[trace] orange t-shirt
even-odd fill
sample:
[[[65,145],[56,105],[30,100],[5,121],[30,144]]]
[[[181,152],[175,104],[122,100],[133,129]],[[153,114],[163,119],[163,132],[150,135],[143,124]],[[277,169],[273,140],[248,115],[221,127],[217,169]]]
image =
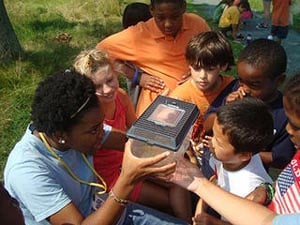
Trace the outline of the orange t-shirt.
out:
[[[198,108],[200,111],[200,115],[204,115],[207,110],[212,102],[214,101],[223,90],[234,78],[235,77],[221,75],[222,81],[221,86],[216,90],[212,92],[206,94],[204,93],[192,84],[191,79],[191,78],[187,81],[181,85],[180,85],[172,92],[171,92],[169,96],[172,97],[195,104]]]
[[[189,13],[185,13],[183,16],[183,24],[181,29],[175,38],[165,36],[158,28],[153,18],[152,18],[145,22],[141,22],[122,31],[106,38],[97,45],[97,48],[107,50],[108,52],[113,58],[132,62],[138,67],[147,73],[163,79],[168,89],[173,90],[182,78],[182,76],[188,72],[188,66],[184,55],[187,43],[194,35],[200,32],[209,31],[210,29],[205,20],[197,15]],[[137,106],[137,115],[139,116],[150,104],[157,96],[157,94],[148,90],[142,88]]]
[[[291,1],[292,0],[272,0],[273,9],[272,12],[272,25],[277,26],[282,26],[280,27],[288,26],[289,24],[289,9]]]

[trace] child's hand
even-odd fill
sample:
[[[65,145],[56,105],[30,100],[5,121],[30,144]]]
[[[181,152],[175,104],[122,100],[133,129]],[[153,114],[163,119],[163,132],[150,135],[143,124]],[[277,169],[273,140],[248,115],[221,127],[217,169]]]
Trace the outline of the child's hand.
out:
[[[139,85],[144,88],[157,93],[161,92],[165,87],[165,84],[163,80],[155,76],[150,75],[144,72],[141,74],[141,78],[139,84]]]
[[[239,99],[241,99],[247,96],[248,93],[249,95],[248,91],[244,90],[241,86],[238,90],[229,94],[226,99],[226,103],[227,103],[238,100]]]
[[[258,186],[260,187],[255,188],[252,192],[248,194],[245,198],[251,200],[260,204],[263,204],[265,201],[267,197],[266,190],[266,188],[262,186]]]
[[[202,141],[204,147],[209,148],[213,147],[212,146],[211,142],[212,138],[212,136],[208,136],[206,135]]]
[[[218,224],[218,219],[208,214],[209,213],[202,212],[201,214],[197,214],[196,216],[192,218],[193,224],[194,225],[205,225]]]

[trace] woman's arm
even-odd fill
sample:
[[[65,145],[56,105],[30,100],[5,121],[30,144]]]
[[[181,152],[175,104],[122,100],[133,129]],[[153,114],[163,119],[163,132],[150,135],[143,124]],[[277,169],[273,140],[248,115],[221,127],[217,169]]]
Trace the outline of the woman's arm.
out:
[[[155,164],[165,159],[169,155],[168,151],[160,154],[154,157],[144,158],[138,158],[132,155],[131,150],[131,139],[126,145],[123,160],[121,173],[116,183],[112,189],[114,194],[109,196],[102,206],[92,214],[85,218],[81,215],[73,203],[70,203],[58,212],[50,217],[51,224],[56,225],[66,224],[79,225],[111,225],[116,224],[125,208],[124,204],[120,204],[119,199],[125,200],[128,199],[136,183],[149,176],[155,176],[161,178],[169,177],[175,170],[175,162],[161,167],[152,166]]]
[[[204,177],[199,169],[194,165],[189,162],[184,158],[180,158],[177,162],[176,171],[173,176],[172,181],[191,191],[195,193],[205,201],[209,205],[213,208],[220,214],[225,217],[228,221],[234,224],[245,225],[271,225],[274,218],[277,215],[271,211],[267,208],[252,201],[234,195],[228,192],[213,184]]]

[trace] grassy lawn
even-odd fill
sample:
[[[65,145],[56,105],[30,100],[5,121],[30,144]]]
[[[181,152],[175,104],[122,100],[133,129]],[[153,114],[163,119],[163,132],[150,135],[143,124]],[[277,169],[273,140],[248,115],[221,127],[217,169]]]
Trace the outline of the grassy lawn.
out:
[[[9,16],[16,33],[25,52],[25,58],[15,61],[0,65],[0,148],[0,179],[2,179],[3,169],[8,155],[11,149],[23,134],[30,119],[30,107],[33,94],[37,84],[41,80],[49,74],[55,71],[69,68],[75,56],[82,50],[86,48],[93,47],[104,37],[121,29],[121,14],[125,4],[133,1],[113,0],[87,0],[83,1],[77,0],[59,0],[55,1],[43,0],[35,0],[27,1],[19,0],[11,1],[5,0],[4,2]],[[188,4],[188,11],[197,13],[206,18],[210,24],[211,20],[207,15],[203,6],[193,6]],[[240,44],[232,43],[235,55],[237,56],[242,47]],[[65,34],[71,38],[67,43],[58,38]],[[253,0],[257,6],[257,10],[261,10],[261,0]],[[299,15],[295,21],[299,25]],[[231,74],[235,74],[234,68]],[[254,2],[252,6],[254,9]],[[150,2],[146,0],[144,2]]]

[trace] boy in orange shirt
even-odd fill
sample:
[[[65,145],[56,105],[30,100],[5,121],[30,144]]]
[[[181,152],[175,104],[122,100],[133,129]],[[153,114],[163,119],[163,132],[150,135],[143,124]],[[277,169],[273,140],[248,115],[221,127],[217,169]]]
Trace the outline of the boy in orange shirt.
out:
[[[186,9],[186,4],[185,0],[151,0],[150,7],[150,11],[154,17],[145,22],[141,22],[107,38],[98,43],[97,48],[105,49],[113,58],[124,61],[128,61],[138,67],[135,71],[126,66],[125,75],[133,81],[133,85],[139,84],[142,88],[137,105],[137,115],[139,116],[162,91],[173,90],[182,79],[184,75],[188,73],[188,66],[185,59],[184,54],[187,42],[195,35],[200,32],[211,30],[205,20],[197,15],[189,13],[185,13]]]
[[[200,111],[199,119],[195,122],[192,139],[196,144],[203,131],[203,116],[209,107],[217,98],[222,93],[223,96],[227,96],[231,91],[230,85],[234,79],[233,77],[219,74],[222,71],[227,71],[234,64],[234,60],[232,50],[230,44],[222,33],[217,31],[207,31],[199,34],[193,37],[189,42],[187,46],[185,55],[191,72],[191,77],[184,83],[178,86],[174,91],[170,93],[170,96],[185,101],[193,103],[197,106]]]

